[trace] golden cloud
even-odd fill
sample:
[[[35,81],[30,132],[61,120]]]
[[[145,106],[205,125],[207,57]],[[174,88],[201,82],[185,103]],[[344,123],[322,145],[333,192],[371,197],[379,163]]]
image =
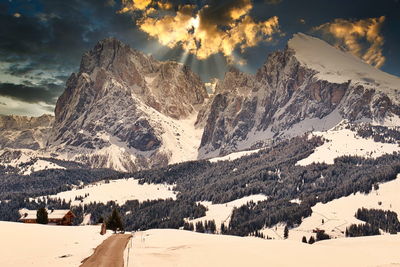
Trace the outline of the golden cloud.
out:
[[[173,8],[173,4],[169,2],[157,2],[157,4],[160,9],[167,10],[171,10]]]
[[[359,57],[367,63],[379,68],[385,63],[385,57],[383,56],[382,49],[384,42],[384,38],[381,32],[381,28],[385,20],[384,16],[377,18],[371,18],[355,21],[351,21],[343,19],[336,19],[332,22],[321,25],[315,28],[314,31],[321,32],[326,35],[334,36],[335,41],[335,45],[340,46],[338,45],[344,46],[355,56]]]
[[[175,16],[169,15],[165,16],[159,19],[160,18],[145,17],[138,21],[139,27],[141,30],[147,33],[152,37],[157,38],[160,43],[164,45],[172,48],[176,46],[181,42],[185,40],[190,41],[190,29],[196,25],[195,20],[192,16],[184,12],[178,11]],[[188,45],[186,41],[183,45]]]
[[[233,6],[229,11],[229,13],[230,17],[234,20],[236,20],[247,14],[252,9],[252,5],[251,0],[244,0],[242,1],[238,1],[237,0],[238,4],[237,6]]]
[[[121,12],[134,11],[141,10],[141,18],[136,21],[138,28],[146,33],[151,37],[155,38],[163,45],[173,48],[181,46],[185,51],[195,55],[199,59],[205,59],[214,54],[221,53],[226,56],[229,60],[235,60],[239,62],[234,56],[235,49],[240,48],[242,51],[249,47],[252,47],[263,41],[267,42],[272,41],[274,34],[280,32],[279,27],[279,19],[275,16],[264,21],[256,22],[249,14],[253,6],[251,0],[234,0],[226,5],[222,5],[215,1],[200,8],[194,5],[183,5],[173,6],[170,2],[166,1],[161,2],[140,0],[123,0],[124,6]],[[167,12],[157,12],[160,10],[170,10]],[[172,8],[177,11],[171,12]]]
[[[118,12],[123,13],[125,13],[129,11],[140,10],[145,10],[152,2],[152,0],[122,0],[122,4],[123,8]]]

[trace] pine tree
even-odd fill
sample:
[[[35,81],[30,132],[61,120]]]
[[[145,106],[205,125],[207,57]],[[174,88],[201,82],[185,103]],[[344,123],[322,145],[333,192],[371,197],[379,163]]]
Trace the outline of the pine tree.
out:
[[[199,220],[196,224],[196,232],[203,233],[205,232],[205,230],[202,222],[200,221]]]
[[[223,223],[221,223],[220,233],[222,234],[226,234],[227,229],[226,228],[225,224]]]
[[[324,230],[321,230],[317,231],[316,237],[316,241],[318,241],[330,239],[330,236],[327,234],[326,234]]]
[[[289,230],[287,226],[285,226],[284,231],[284,239],[287,239],[289,235]]]
[[[48,214],[46,209],[44,208],[40,208],[37,210],[36,219],[37,223],[42,224],[48,224]]]
[[[193,223],[185,222],[184,221],[183,229],[185,230],[192,231],[194,230],[194,226]]]
[[[213,234],[216,232],[216,225],[214,220],[210,220],[208,223],[208,231]]]
[[[305,243],[307,243],[307,239],[304,235],[302,238],[302,242]]]
[[[184,222],[183,229],[184,230],[189,230],[190,228],[190,226],[188,222]]]
[[[122,220],[119,213],[116,208],[114,208],[111,215],[108,219],[106,224],[107,228],[108,229],[113,230],[115,233],[118,229],[121,230],[123,229],[123,225]]]

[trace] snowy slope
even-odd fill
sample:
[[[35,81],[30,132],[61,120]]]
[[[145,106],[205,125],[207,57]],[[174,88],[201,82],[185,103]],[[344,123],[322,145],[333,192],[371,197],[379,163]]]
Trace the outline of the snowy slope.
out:
[[[318,72],[316,78],[334,83],[345,83],[350,80],[354,84],[363,86],[369,88],[380,90],[389,96],[393,100],[400,101],[400,78],[381,71],[378,69],[362,61],[351,54],[342,51],[338,49],[334,49],[326,42],[316,38],[301,33],[297,33],[288,43],[288,47],[294,50],[296,58],[304,65]]]
[[[209,159],[209,161],[215,163],[213,162],[224,161],[231,161],[235,160],[244,156],[247,156],[256,153],[260,151],[260,149],[254,149],[256,150],[243,151],[231,153],[225,156],[221,157],[217,157]]]
[[[11,222],[0,222],[0,249],[1,253],[0,260],[0,266],[5,267],[27,266],[48,267],[53,266],[62,267],[79,266],[81,261],[92,254],[94,248],[110,235],[110,232],[103,236],[99,234],[100,230],[100,226],[56,226],[33,224],[27,224]]]
[[[197,159],[198,151],[203,130],[194,126],[197,118],[197,112],[195,112],[187,118],[178,120],[167,116],[150,107],[142,106],[141,109],[149,115],[149,120],[155,125],[160,125],[164,131],[161,136],[162,140],[164,153],[169,154],[169,164],[172,164]]]
[[[164,199],[171,198],[176,199],[175,191],[172,191],[173,185],[161,184],[139,184],[137,179],[130,178],[128,179],[111,180],[108,182],[102,181],[84,186],[81,190],[76,188],[69,191],[61,192],[55,195],[51,195],[48,197],[57,199],[59,198],[67,201],[72,200],[72,205],[87,204],[91,202],[106,203],[109,201],[114,201],[121,205],[130,200],[137,200],[141,202],[148,200]],[[84,197],[83,201],[75,200],[75,197]],[[88,197],[84,196],[88,194]]]
[[[304,266],[327,267],[350,266],[355,267],[398,266],[400,262],[400,255],[397,250],[400,245],[400,235],[367,237],[331,240],[319,242],[312,245],[305,244],[298,241],[265,240],[252,237],[238,237],[223,235],[202,234],[181,230],[161,229],[142,232],[136,232],[132,241],[133,247],[130,251],[129,267],[154,267],[159,266],[168,267],[172,266],[209,267],[225,266],[236,267],[250,266],[254,267],[277,266]]]
[[[354,217],[354,215],[358,209],[363,207],[369,209],[373,208],[393,211],[400,215],[400,200],[399,196],[400,188],[400,176],[399,174],[395,180],[385,183],[380,184],[378,190],[373,190],[367,195],[359,193],[331,201],[327,203],[318,203],[312,208],[313,212],[311,217],[305,218],[299,226],[291,230],[289,234],[289,239],[297,240],[301,240],[302,236],[308,237],[312,235],[312,230],[316,228],[323,229],[330,235],[334,237],[343,237],[346,227],[354,223],[362,223]],[[322,219],[325,222],[322,224]]]
[[[32,173],[32,172],[36,172],[41,170],[52,169],[65,169],[65,168],[56,164],[55,163],[40,159],[38,159],[31,165],[26,166],[25,170],[23,172],[22,171],[23,175],[28,175]]]
[[[322,163],[333,164],[335,158],[348,155],[351,156],[359,156],[369,158],[376,158],[386,154],[391,154],[394,152],[400,152],[400,146],[396,144],[375,142],[372,138],[368,138],[368,139],[357,136],[355,132],[344,128],[345,124],[338,125],[340,126],[324,132],[314,132],[309,136],[321,136],[326,140],[322,146],[317,147],[311,155],[304,159],[300,160],[297,164],[303,166],[313,163]]]
[[[6,166],[10,166],[18,169],[20,173],[24,175],[28,175],[34,172],[42,170],[51,169],[65,169],[65,168],[54,163],[40,158],[41,157],[49,157],[51,153],[42,152],[29,149],[8,149],[3,151],[3,156],[0,150],[0,154],[2,158],[0,162],[0,165]]]
[[[222,223],[225,223],[225,225],[228,225],[230,221],[230,217],[234,208],[244,205],[248,202],[252,201],[256,203],[260,201],[268,200],[268,197],[259,193],[258,195],[253,195],[244,197],[236,200],[221,204],[213,204],[208,201],[198,202],[207,208],[206,214],[205,216],[189,221],[195,224],[197,221],[214,220],[216,224],[218,231]]]

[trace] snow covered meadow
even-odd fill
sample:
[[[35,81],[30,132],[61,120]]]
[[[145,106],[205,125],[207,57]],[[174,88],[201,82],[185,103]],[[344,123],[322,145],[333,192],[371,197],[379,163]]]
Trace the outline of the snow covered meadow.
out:
[[[171,198],[176,200],[176,195],[173,189],[174,185],[160,184],[139,184],[139,180],[132,178],[128,179],[123,179],[103,181],[87,185],[82,188],[77,188],[67,191],[61,192],[55,195],[51,195],[48,197],[55,199],[59,198],[68,202],[71,200],[72,205],[87,204],[91,202],[106,203],[109,201],[114,201],[122,206],[127,200],[137,200],[140,202],[147,200],[166,199]],[[82,197],[82,201],[74,199]]]
[[[322,241],[311,245],[291,240],[268,240],[252,237],[241,237],[221,235],[201,234],[189,231],[166,229],[155,229],[142,232],[136,232],[132,241],[133,246],[130,250],[129,261],[129,266],[140,267],[150,267],[161,266],[165,267],[180,266],[202,267],[223,266],[237,267],[250,266],[254,267],[261,266],[333,266],[337,267],[342,266],[362,267],[369,266],[373,267],[394,266],[400,265],[400,255],[397,250],[400,245],[400,235],[389,235],[357,238],[337,239]]]
[[[0,249],[1,253],[0,262],[0,266],[5,267],[28,266],[36,266],[40,267],[55,266],[59,267],[66,266],[79,266],[81,261],[92,254],[94,249],[106,238],[112,233],[110,232],[105,235],[100,235],[100,226],[58,226],[50,225],[28,224],[12,222],[6,222],[0,221]]]

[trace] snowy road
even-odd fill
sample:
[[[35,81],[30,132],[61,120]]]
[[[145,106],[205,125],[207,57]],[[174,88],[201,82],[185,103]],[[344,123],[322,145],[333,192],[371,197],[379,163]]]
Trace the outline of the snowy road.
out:
[[[107,239],[95,249],[95,252],[88,258],[83,261],[82,267],[123,267],[124,265],[123,253],[128,242],[132,236],[131,234],[115,234]]]

